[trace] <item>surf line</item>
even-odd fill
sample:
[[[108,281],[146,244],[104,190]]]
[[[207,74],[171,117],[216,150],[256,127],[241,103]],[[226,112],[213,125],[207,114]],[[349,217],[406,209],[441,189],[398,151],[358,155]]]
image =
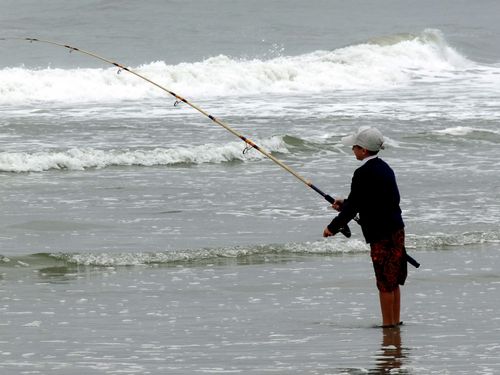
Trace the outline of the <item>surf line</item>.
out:
[[[242,140],[246,145],[244,152],[249,149],[253,148],[281,167],[324,198],[329,203],[333,204],[335,200],[332,196],[324,192],[312,183],[290,167],[274,156],[269,152],[256,144],[250,139],[242,135],[227,124],[219,119],[208,113],[203,109],[187,100],[183,97],[137,72],[119,63],[110,60],[95,53],[69,45],[54,41],[35,38],[0,38],[0,40],[21,40],[31,42],[36,42],[48,44],[69,49],[70,52],[76,51],[115,66],[119,69],[118,72],[125,71],[130,73],[146,81],[176,98],[175,106],[181,102],[188,105],[203,115],[207,117],[213,122]],[[339,231],[348,238],[352,235],[350,229],[347,225]],[[420,264],[407,254],[407,261],[411,264],[418,268]]]

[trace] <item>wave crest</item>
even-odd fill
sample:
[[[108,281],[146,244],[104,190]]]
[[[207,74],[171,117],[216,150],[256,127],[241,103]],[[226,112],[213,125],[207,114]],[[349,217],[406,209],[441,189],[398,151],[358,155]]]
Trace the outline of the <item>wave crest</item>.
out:
[[[227,247],[163,251],[159,252],[111,253],[66,253],[68,252],[34,254],[20,257],[0,256],[0,265],[6,267],[37,267],[57,264],[68,265],[105,267],[151,265],[169,265],[182,263],[197,264],[219,262],[226,262],[236,260],[249,263],[254,259],[259,263],[264,258],[270,260],[273,256],[277,259],[284,258],[288,256],[313,256],[338,256],[348,254],[357,254],[368,253],[369,249],[368,245],[363,241],[355,239],[335,239],[333,240],[323,240],[311,242]],[[460,234],[434,234],[425,236],[409,234],[406,243],[407,247],[417,259],[419,250],[433,250],[438,251],[453,247],[476,245],[486,243],[500,243],[500,232],[468,232]]]
[[[186,164],[221,163],[225,162],[257,160],[265,157],[254,150],[243,153],[245,144],[241,142],[231,142],[224,145],[206,144],[198,146],[173,148],[169,149],[163,148],[157,148],[150,150],[100,150],[89,148],[80,149],[76,148],[64,151],[51,151],[30,153],[22,152],[0,152],[0,172],[40,172],[50,170],[81,170],[89,168],[105,168],[111,166],[150,166]],[[271,152],[288,153],[286,145],[282,137],[275,136],[256,143]]]
[[[317,51],[297,56],[281,56],[270,59],[239,59],[221,55],[212,57],[200,62],[169,65],[162,61],[151,62],[132,69],[168,88],[189,97],[206,97],[236,95],[251,95],[265,93],[318,93],[344,89],[362,90],[380,89],[408,84],[411,80],[440,76],[447,72],[466,67],[470,62],[448,45],[440,30],[426,30],[418,35],[397,35],[379,38],[367,42],[329,51]],[[140,79],[124,72],[116,75],[116,68],[94,69],[44,69],[32,70],[20,67],[0,69],[0,104],[21,103],[26,101],[57,102],[85,102],[135,100],[163,97],[165,93]]]

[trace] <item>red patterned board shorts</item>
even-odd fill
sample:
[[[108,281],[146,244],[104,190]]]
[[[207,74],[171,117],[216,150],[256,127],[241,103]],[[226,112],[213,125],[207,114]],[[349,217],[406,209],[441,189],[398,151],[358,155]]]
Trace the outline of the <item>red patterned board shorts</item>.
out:
[[[376,242],[370,244],[371,250],[371,256],[375,273],[377,287],[380,292],[391,292],[397,289],[399,285],[403,285],[407,277],[407,269],[406,252],[404,244],[405,240],[405,235],[404,228],[393,233],[390,239],[383,240]]]

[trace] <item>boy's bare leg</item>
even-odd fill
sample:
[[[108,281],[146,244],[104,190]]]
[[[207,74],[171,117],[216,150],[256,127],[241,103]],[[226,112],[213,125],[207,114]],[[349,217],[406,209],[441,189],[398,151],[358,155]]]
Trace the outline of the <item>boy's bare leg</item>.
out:
[[[398,324],[400,321],[395,319],[399,317],[400,294],[398,289],[397,291],[387,292],[379,292],[380,303],[381,307],[382,317],[382,326],[393,326]]]
[[[393,313],[393,320],[395,325],[399,324],[401,322],[400,317],[400,288],[398,287],[397,289],[393,291],[394,296]]]

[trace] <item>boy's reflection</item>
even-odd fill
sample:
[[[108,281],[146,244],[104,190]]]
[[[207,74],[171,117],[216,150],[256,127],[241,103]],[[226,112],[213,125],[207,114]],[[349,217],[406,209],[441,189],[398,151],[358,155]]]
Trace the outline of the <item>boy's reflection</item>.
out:
[[[371,374],[389,374],[396,369],[400,369],[404,366],[408,356],[408,349],[402,347],[401,332],[399,327],[392,328],[382,328],[382,343],[380,352],[376,356],[376,368],[369,372]],[[404,374],[408,373],[403,369],[396,372],[399,374]]]

